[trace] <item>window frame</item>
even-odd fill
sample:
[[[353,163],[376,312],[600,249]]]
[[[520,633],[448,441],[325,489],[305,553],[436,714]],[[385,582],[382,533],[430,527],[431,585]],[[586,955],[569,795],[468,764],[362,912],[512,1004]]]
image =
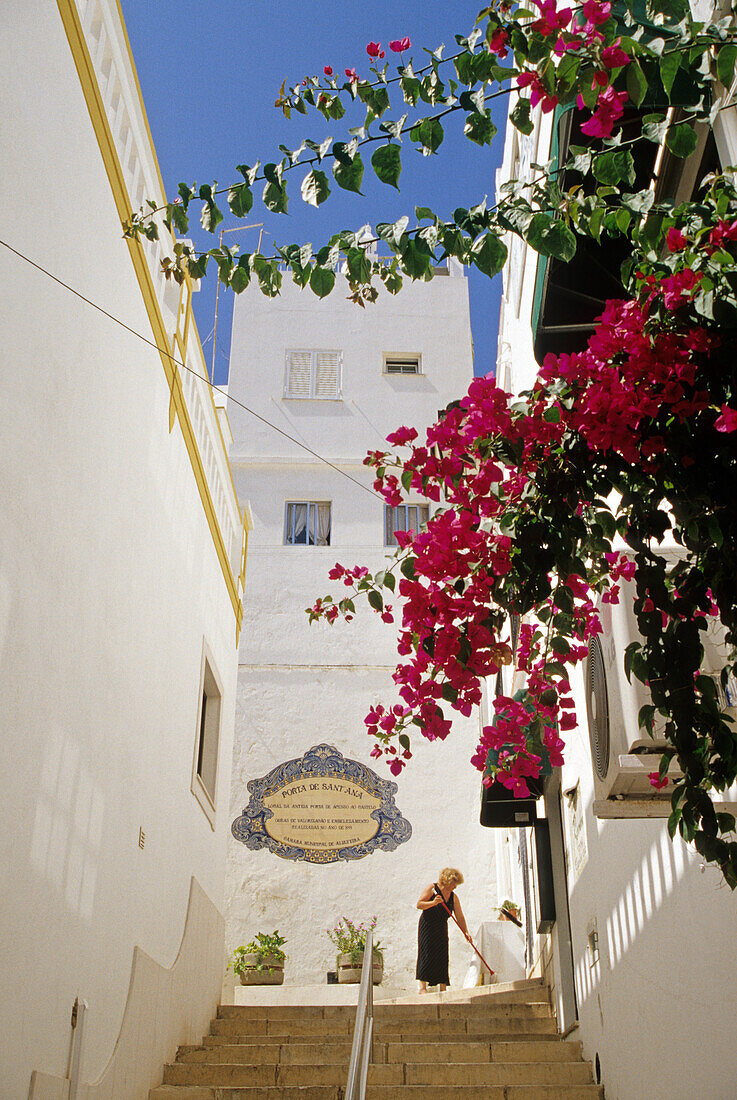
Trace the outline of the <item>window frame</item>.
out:
[[[387,541],[388,533],[388,515],[390,511],[395,512],[400,508],[404,509],[417,508],[417,530],[419,531],[423,523],[429,522],[430,516],[429,503],[413,501],[407,501],[398,506],[393,506],[389,504],[384,504],[384,549],[392,549],[398,545],[395,540],[391,542]],[[420,517],[420,509],[425,509],[427,513],[425,518]],[[406,530],[410,528],[397,527],[395,524],[394,530]]]
[[[300,547],[316,549],[328,549],[332,543],[332,535],[333,531],[332,500],[306,500],[285,500],[283,546],[288,547]],[[307,506],[308,510],[306,528],[306,535],[309,536],[310,524],[310,517],[309,510],[312,506],[316,509],[319,505],[327,505],[330,511],[330,537],[328,542],[323,545],[311,543],[306,539],[304,543],[291,541],[287,539],[288,532],[289,508],[301,505]]]
[[[196,718],[191,784],[191,791],[204,813],[214,832],[217,810],[217,789],[219,778],[223,704],[222,680],[217,669],[210,647],[203,641]],[[211,792],[202,773],[203,756],[208,733],[215,733],[214,770]]]
[[[401,377],[417,377],[423,375],[422,362],[422,354],[417,352],[383,352],[383,374],[388,377],[398,378]],[[400,362],[416,361],[417,366],[417,370],[407,371],[402,370],[396,371],[391,371],[387,368],[391,362]]]
[[[342,349],[330,348],[285,348],[285,359],[283,395],[284,400],[311,401],[343,401],[342,387],[343,355]],[[329,395],[320,395],[316,393],[317,381],[317,359],[318,355],[336,355],[338,359],[336,393]],[[290,380],[291,356],[297,354],[310,355],[310,394],[297,394],[290,392]]]

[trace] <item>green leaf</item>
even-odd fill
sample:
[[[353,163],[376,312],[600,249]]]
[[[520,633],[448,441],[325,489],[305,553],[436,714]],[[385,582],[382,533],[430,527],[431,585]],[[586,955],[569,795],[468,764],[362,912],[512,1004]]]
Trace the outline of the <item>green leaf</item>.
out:
[[[364,172],[364,165],[360,154],[357,150],[352,157],[339,155],[337,149],[340,144],[344,150],[345,146],[337,142],[333,149],[335,156],[333,167],[333,174],[336,181],[341,188],[359,194]]]
[[[371,607],[378,612],[384,611],[383,610],[384,605],[381,593],[373,589],[368,594],[368,602]]]
[[[321,170],[313,169],[305,176],[301,186],[301,192],[303,200],[307,203],[316,206],[320,205],[326,200],[330,193],[327,177]]]
[[[316,265],[313,269],[309,281],[310,289],[321,299],[329,295],[333,288],[335,283],[335,272],[331,269]]]
[[[250,283],[250,272],[248,264],[248,257],[242,257],[240,262],[233,272],[230,284],[233,290],[236,294],[240,294]]]
[[[400,570],[407,579],[413,579],[415,576],[415,558],[411,557],[403,559],[400,566]]]
[[[729,91],[734,80],[735,70],[735,65],[737,62],[737,46],[731,43],[727,43],[720,48],[717,58],[717,73],[720,83]]]
[[[593,173],[596,179],[603,184],[615,185],[623,180],[632,185],[635,179],[634,160],[629,150],[613,150],[597,157],[594,162]]]
[[[384,587],[388,588],[391,592],[395,592],[396,579],[393,573],[386,570],[383,581]]]
[[[671,90],[677,73],[680,67],[681,61],[681,55],[679,51],[675,50],[674,51],[662,54],[659,61],[659,68],[661,80],[667,96],[670,97]]]
[[[472,247],[470,257],[473,264],[484,274],[491,277],[501,271],[507,258],[507,248],[501,238],[492,232],[487,232],[484,236],[478,239]]]
[[[379,147],[374,153],[371,159],[372,166],[379,180],[384,183],[392,186],[399,190],[398,181],[401,171],[401,159],[400,146],[393,144],[388,144]]]
[[[531,247],[543,255],[549,255],[568,263],[576,253],[576,237],[561,221],[554,222],[552,218],[545,214],[539,213],[532,218],[525,235]]]
[[[431,155],[436,152],[443,140],[444,134],[442,125],[437,118],[428,117],[423,119],[411,129],[410,136],[413,141],[419,142],[423,155]]]
[[[288,197],[285,187],[281,183],[275,182],[270,182],[265,185],[263,196],[263,201],[267,208],[273,212],[280,213],[287,213]]]
[[[237,217],[241,218],[246,217],[253,205],[253,195],[247,184],[243,183],[230,189],[228,193],[228,204],[232,213]]]
[[[640,106],[644,100],[648,85],[647,79],[638,61],[634,58],[628,66],[626,70],[626,86],[629,97],[634,103],[636,107]]]
[[[680,158],[685,158],[693,153],[698,143],[698,139],[695,130],[687,123],[682,123],[670,129],[666,136],[666,144],[673,154]]]
[[[524,97],[520,97],[509,116],[510,120],[516,128],[524,134],[528,135],[533,132],[534,125],[530,118],[530,100]]]
[[[401,252],[402,264],[406,272],[414,279],[425,279],[430,276],[433,259],[433,254],[425,242],[418,239],[409,239]]]
[[[661,144],[665,137],[667,131],[668,125],[666,117],[660,114],[648,114],[643,117],[642,133],[644,138],[657,144]]]
[[[360,248],[350,248],[346,254],[346,259],[348,271],[352,281],[358,283],[369,283],[371,276],[371,262],[367,257],[364,249]]]
[[[491,143],[497,131],[497,129],[493,122],[489,111],[485,111],[483,114],[473,113],[467,117],[464,127],[464,133],[467,138],[480,146],[483,146]]]

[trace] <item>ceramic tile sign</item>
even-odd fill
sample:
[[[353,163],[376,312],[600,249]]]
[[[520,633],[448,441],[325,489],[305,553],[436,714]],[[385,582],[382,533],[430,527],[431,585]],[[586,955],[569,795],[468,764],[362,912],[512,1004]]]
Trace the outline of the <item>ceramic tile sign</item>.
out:
[[[231,826],[233,836],[251,850],[265,849],[285,859],[321,864],[361,859],[377,850],[392,851],[410,838],[413,829],[395,805],[396,783],[381,778],[363,764],[345,757],[332,745],[318,744],[301,757],[280,764],[265,776],[248,782],[249,804]]]

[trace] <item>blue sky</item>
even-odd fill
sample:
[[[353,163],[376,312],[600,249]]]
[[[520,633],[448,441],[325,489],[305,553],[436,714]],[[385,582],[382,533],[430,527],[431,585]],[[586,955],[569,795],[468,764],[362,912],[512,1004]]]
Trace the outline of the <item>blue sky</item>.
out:
[[[306,136],[318,141],[330,135],[339,140],[364,114],[328,124],[315,112],[287,121],[273,105],[283,78],[290,85],[330,64],[337,73],[354,66],[360,75],[368,75],[367,43],[410,36],[416,68],[423,62],[422,46],[454,48],[454,34],[471,32],[479,2],[428,0],[422,5],[373,0],[364,4],[334,0],[121,0],[163,177],[171,198],[180,180],[226,184],[236,179],[235,164],[280,159],[279,143],[295,149]],[[448,133],[436,157],[422,158],[405,139],[400,193],[375,181],[369,167],[364,178],[365,199],[334,189],[326,203],[316,210],[299,199],[299,171],[294,171],[288,216],[272,215],[256,200],[247,222],[265,222],[264,250],[272,241],[322,244],[335,229],[356,228],[367,222],[393,221],[405,213],[412,217],[415,205],[428,205],[443,217],[459,206],[469,206],[494,193],[494,174],[502,154],[506,100],[496,101],[499,132],[491,149],[481,150],[457,133]],[[476,373],[485,374],[494,367],[501,277],[492,281],[471,271],[470,286]],[[209,275],[195,301],[195,311],[207,358],[211,361],[215,284]],[[220,296],[215,381],[225,383],[233,299],[229,292]],[[227,244],[241,242],[247,251],[256,248],[258,229],[225,236]],[[213,241],[197,227],[192,234],[199,243]],[[227,212],[224,227],[238,224]],[[388,116],[397,118],[405,112],[400,108]]]

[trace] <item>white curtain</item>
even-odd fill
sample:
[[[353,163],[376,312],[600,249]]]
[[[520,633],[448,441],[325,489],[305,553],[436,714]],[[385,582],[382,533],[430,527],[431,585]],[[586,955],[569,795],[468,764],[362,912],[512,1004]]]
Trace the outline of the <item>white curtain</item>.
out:
[[[326,546],[330,545],[331,524],[331,507],[330,503],[311,504],[310,511],[310,543],[319,546]]]
[[[306,542],[306,532],[308,513],[308,504],[291,504],[288,506],[287,523],[287,542],[293,544]]]

